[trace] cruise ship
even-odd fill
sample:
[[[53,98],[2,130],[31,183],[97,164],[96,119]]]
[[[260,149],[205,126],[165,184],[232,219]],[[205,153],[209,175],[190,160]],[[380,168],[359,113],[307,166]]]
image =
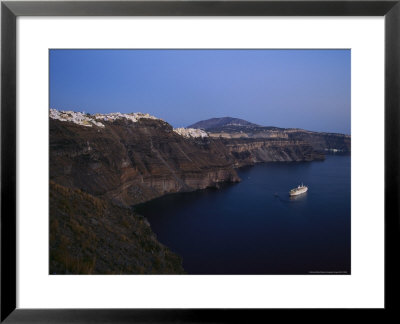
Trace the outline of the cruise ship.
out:
[[[291,190],[290,189],[289,195],[292,196],[296,196],[304,193],[307,192],[308,188],[308,187],[303,185],[304,184],[299,185],[298,187]]]

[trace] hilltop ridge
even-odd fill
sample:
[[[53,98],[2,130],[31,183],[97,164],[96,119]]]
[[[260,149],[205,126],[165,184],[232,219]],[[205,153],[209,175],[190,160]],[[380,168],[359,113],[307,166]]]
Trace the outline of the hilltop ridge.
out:
[[[311,145],[316,151],[325,152],[336,152],[349,153],[351,150],[351,136],[346,134],[323,132],[318,132],[306,130],[298,128],[283,128],[272,126],[264,126],[255,124],[241,119],[229,117],[215,118],[200,121],[194,124],[189,127],[201,129],[207,132],[210,137],[217,138],[221,138],[233,141],[240,139],[243,143],[246,139],[281,140],[288,140],[305,142]]]
[[[188,126],[188,128],[197,128],[206,130],[218,127],[231,126],[260,126],[242,119],[230,117],[222,117],[220,118],[213,118],[205,120],[200,121]]]

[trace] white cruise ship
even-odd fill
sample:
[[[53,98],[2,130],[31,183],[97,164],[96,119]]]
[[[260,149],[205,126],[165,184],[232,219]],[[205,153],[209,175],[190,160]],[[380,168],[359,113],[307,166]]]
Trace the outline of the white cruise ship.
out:
[[[292,196],[296,196],[304,193],[308,191],[308,187],[303,185],[303,184],[299,185],[298,187],[291,190],[290,189],[289,195]]]

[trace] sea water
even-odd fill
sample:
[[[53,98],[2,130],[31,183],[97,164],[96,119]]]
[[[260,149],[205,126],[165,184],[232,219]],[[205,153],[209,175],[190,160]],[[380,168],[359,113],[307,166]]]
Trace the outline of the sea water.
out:
[[[189,274],[350,274],[351,212],[350,163],[351,157],[347,155],[327,155],[326,161],[273,163],[264,163],[239,169],[240,183],[225,185],[219,189],[207,189],[189,193],[171,194],[135,207],[137,212],[147,217],[160,242],[182,257],[184,270]],[[309,187],[308,192],[290,199],[288,191],[302,183]]]

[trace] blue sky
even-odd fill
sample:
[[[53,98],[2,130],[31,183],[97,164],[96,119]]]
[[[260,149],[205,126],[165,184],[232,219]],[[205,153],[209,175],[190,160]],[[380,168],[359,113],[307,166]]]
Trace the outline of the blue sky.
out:
[[[50,50],[50,108],[84,111],[88,113],[128,112],[146,112],[165,120],[175,127],[184,127],[201,120],[228,116],[240,118],[265,126],[294,127],[317,131],[337,132],[350,134],[351,50]]]

